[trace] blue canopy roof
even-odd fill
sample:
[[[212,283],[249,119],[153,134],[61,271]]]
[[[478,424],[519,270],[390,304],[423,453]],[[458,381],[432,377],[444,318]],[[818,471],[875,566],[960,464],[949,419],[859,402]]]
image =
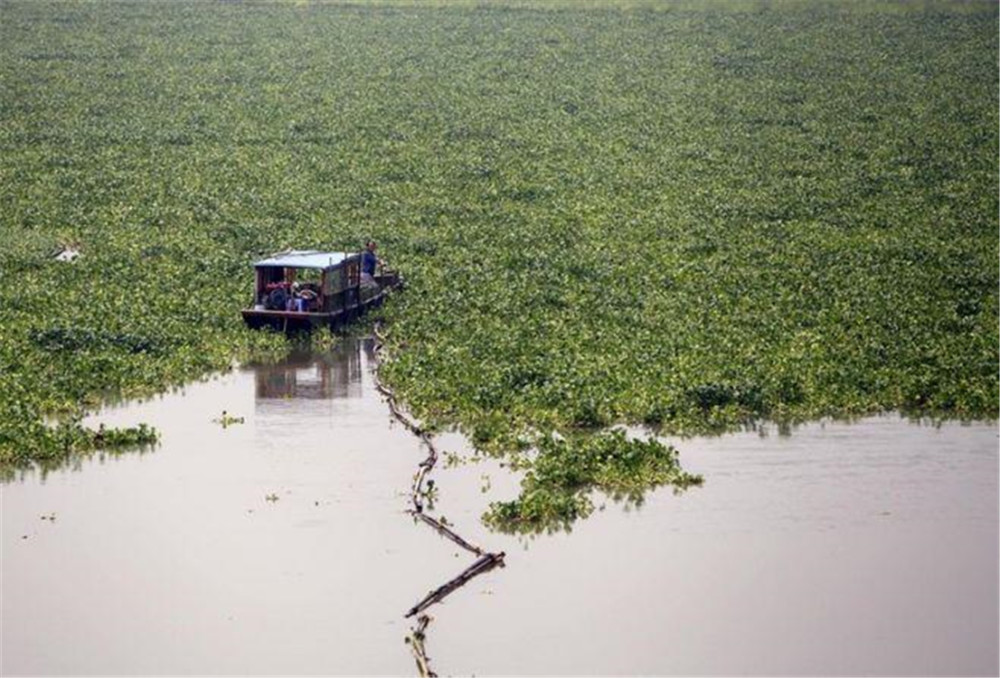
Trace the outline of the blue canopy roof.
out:
[[[347,259],[355,255],[354,253],[334,252],[324,252],[308,250],[290,251],[276,254],[255,263],[254,267],[278,267],[324,269],[330,268],[340,264]]]

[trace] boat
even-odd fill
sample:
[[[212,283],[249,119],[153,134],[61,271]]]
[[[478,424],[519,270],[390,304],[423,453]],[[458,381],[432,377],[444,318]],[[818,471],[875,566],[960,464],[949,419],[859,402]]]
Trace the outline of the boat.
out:
[[[306,331],[321,327],[336,329],[356,319],[370,309],[381,305],[392,290],[401,286],[402,280],[398,273],[387,268],[380,261],[374,276],[363,276],[361,271],[362,253],[328,252],[309,250],[293,250],[275,254],[254,263],[255,275],[254,297],[252,305],[242,311],[244,321],[252,328],[269,327],[283,332]]]

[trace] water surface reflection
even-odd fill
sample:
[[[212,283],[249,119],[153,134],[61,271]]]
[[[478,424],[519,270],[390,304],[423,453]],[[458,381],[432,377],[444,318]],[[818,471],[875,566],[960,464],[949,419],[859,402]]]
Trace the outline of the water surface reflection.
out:
[[[275,364],[250,366],[255,378],[255,394],[258,407],[265,405],[268,399],[308,399],[359,398],[362,394],[362,350],[365,354],[366,361],[372,361],[373,340],[348,337],[339,342],[333,349],[320,353],[304,348],[296,349],[284,360]]]

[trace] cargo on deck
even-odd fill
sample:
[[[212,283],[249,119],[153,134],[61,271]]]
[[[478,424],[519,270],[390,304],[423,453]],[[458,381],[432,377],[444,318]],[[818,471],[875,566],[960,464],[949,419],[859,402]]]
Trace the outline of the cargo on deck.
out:
[[[399,274],[380,265],[375,275],[367,280],[361,275],[362,253],[326,252],[307,250],[298,250],[278,253],[255,263],[255,284],[253,304],[242,312],[247,325],[254,328],[269,327],[283,331],[309,330],[323,326],[334,329],[352,321],[372,307],[380,305],[391,290],[400,286],[401,280]]]

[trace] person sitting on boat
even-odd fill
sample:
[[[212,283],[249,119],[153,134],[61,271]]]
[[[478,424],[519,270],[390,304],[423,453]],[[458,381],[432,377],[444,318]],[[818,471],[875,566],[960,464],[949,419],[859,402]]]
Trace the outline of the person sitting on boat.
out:
[[[318,297],[318,294],[310,284],[309,286],[305,286],[298,292],[297,297],[300,302],[300,310],[304,312],[312,310],[315,302]]]
[[[296,282],[291,285],[290,292],[287,297],[286,310],[296,312],[305,312],[309,311],[311,302],[317,298],[317,293],[308,287]]]

